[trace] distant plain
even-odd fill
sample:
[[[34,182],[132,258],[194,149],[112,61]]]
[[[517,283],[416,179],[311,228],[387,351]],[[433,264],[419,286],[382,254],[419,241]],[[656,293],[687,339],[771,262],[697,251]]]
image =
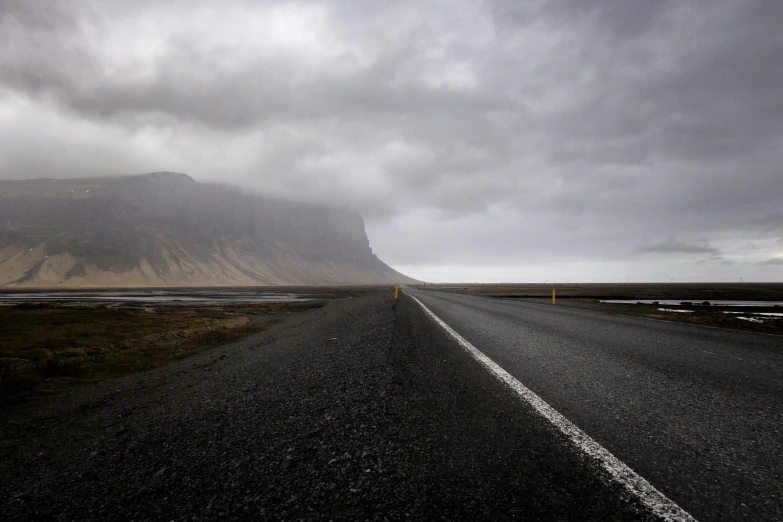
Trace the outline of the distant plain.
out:
[[[152,368],[211,347],[222,345],[263,329],[277,320],[280,314],[300,313],[320,307],[328,300],[361,296],[371,291],[390,289],[382,286],[322,286],[123,289],[119,288],[72,290],[53,289],[0,290],[0,385],[6,404],[52,393],[71,386]],[[757,314],[783,314],[783,307],[771,305],[754,308],[706,305],[710,300],[783,301],[783,283],[585,284],[540,283],[536,284],[432,284],[416,286],[427,290],[462,293],[498,299],[519,300],[550,306],[552,290],[556,291],[557,305],[607,313],[675,321],[698,325],[783,335],[783,316]],[[688,304],[628,303],[608,303],[603,300],[646,300],[675,301]]]
[[[498,284],[428,284],[425,289],[469,294],[494,298],[517,300],[550,304],[553,290],[556,297],[556,305],[573,307],[602,312],[681,322],[697,325],[783,335],[783,316],[769,314],[783,314],[783,308],[779,304],[783,299],[783,283],[551,283],[517,284],[502,283]],[[746,301],[769,302],[768,306],[725,306],[714,306],[713,301]],[[608,303],[607,300],[627,300],[631,303]],[[678,304],[660,304],[673,301]]]

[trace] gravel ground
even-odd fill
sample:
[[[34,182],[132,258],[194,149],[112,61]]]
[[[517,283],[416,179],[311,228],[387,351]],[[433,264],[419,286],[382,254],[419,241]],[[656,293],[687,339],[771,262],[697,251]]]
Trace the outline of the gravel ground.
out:
[[[149,371],[95,384],[2,412],[0,424],[0,510],[5,520],[202,520],[225,519],[290,520],[504,520],[509,519],[630,520],[650,518],[634,501],[603,480],[564,440],[562,436],[509,393],[452,342],[406,296],[395,302],[384,292],[333,301],[323,308],[295,315],[252,337]]]

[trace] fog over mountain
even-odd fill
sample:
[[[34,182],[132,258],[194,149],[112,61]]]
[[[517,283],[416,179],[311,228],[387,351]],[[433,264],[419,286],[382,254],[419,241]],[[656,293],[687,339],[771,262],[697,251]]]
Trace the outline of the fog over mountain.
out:
[[[274,200],[217,185],[199,184],[185,174],[162,172],[138,176],[58,180],[0,181],[0,287],[150,287],[236,285],[377,284],[414,282],[385,265],[371,251],[361,216],[354,211],[307,203]]]
[[[664,1],[652,2],[600,1],[428,0],[418,2],[205,0],[201,2],[0,0],[0,179],[111,176],[166,170],[186,173],[198,181],[227,183],[266,196],[356,209],[364,217],[372,250],[393,267],[418,279],[446,281],[737,281],[783,281],[783,68],[783,3],[767,0]]]

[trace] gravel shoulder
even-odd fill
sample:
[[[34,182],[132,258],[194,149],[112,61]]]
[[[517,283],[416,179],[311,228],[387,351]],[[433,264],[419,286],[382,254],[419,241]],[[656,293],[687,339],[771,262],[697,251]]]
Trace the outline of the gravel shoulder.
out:
[[[443,334],[407,296],[394,302],[386,291],[328,302],[323,308],[292,315],[259,334],[152,370],[73,389],[60,395],[4,411],[0,427],[0,510],[6,520],[211,520],[215,518],[273,520],[504,520],[519,519],[622,520],[649,519],[649,514],[610,484],[528,407],[518,401]]]

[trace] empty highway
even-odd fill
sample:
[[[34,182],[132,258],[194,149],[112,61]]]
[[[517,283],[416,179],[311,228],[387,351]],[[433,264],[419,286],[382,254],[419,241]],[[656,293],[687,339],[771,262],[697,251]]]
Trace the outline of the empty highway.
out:
[[[0,512],[5,520],[618,520],[754,520],[782,520],[781,338],[608,315],[554,306],[407,289],[396,302],[387,289],[330,301],[322,308],[283,317],[263,331],[154,369],[83,386],[0,411]],[[502,381],[465,346],[473,346],[509,373],[519,388]],[[517,394],[522,385],[547,402],[555,414]],[[457,338],[421,307],[412,295],[456,332]],[[607,473],[605,455],[615,459]],[[588,436],[574,435],[577,426]]]
[[[406,290],[470,343],[697,519],[722,520],[783,520],[783,338],[605,314],[548,304],[514,301],[428,291]]]

